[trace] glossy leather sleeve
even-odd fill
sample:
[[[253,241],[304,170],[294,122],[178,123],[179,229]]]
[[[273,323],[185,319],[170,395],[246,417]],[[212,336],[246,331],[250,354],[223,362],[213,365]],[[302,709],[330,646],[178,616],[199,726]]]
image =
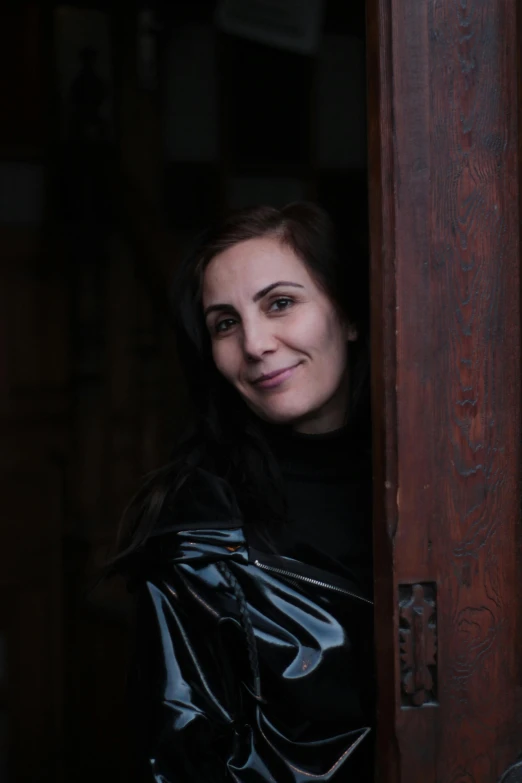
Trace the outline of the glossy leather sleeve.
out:
[[[133,664],[129,684],[129,694],[134,732],[140,755],[149,771],[147,779],[157,783],[219,783],[229,780],[226,765],[233,743],[233,718],[228,708],[231,673],[223,670],[224,658],[218,654],[219,637],[190,619],[195,606],[179,598],[178,588],[183,590],[183,584],[177,585],[175,569],[168,581],[144,582],[135,593],[135,620],[136,638]]]
[[[189,511],[209,497],[220,515],[218,524],[201,510],[182,526],[168,519],[128,570],[127,582],[136,602],[136,641],[129,693],[139,757],[145,759],[150,783],[345,783],[364,783],[372,779],[371,728],[373,707],[371,664],[364,652],[371,647],[372,603],[344,580],[294,559],[258,553],[249,544],[225,492],[207,481],[206,494],[195,486]]]

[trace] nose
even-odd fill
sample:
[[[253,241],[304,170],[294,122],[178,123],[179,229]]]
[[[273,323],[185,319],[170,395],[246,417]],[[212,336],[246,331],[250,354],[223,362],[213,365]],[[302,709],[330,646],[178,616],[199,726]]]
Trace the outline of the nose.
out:
[[[251,362],[260,361],[266,354],[276,350],[277,344],[276,338],[270,323],[256,318],[248,323],[243,322],[243,343],[242,345],[244,354],[247,360]]]

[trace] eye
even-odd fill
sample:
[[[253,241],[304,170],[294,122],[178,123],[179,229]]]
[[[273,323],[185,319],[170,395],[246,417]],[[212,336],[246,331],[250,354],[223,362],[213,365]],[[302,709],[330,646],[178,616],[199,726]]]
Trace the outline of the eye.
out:
[[[214,327],[214,333],[221,334],[227,332],[236,323],[235,319],[227,318],[228,319],[223,319],[217,322]]]
[[[295,302],[291,298],[287,297],[279,297],[271,303],[269,310],[279,312],[287,309]]]

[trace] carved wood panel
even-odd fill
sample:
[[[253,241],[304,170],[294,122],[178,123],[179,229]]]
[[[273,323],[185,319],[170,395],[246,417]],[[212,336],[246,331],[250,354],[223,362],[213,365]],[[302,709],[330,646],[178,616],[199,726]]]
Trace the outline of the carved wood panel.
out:
[[[399,636],[401,667],[401,702],[403,707],[419,707],[429,704],[434,705],[437,701],[437,666],[436,655],[437,651],[436,630],[436,584],[431,584],[399,585]]]
[[[385,467],[379,469],[378,531],[387,542],[376,544],[376,615],[385,625],[391,585],[423,585],[436,581],[436,654],[423,635],[429,625],[425,609],[416,615],[423,658],[409,648],[415,637],[415,623],[405,628],[404,605],[395,608],[393,628],[377,630],[381,651],[402,635],[396,650],[394,686],[384,663],[379,663],[383,722],[379,730],[380,780],[408,783],[495,783],[522,748],[520,711],[522,616],[517,597],[520,568],[520,320],[519,177],[517,110],[517,52],[520,17],[515,0],[431,0],[425,3],[373,0],[368,5],[370,64],[376,85],[370,115],[373,271],[379,299],[374,311],[375,398],[387,412],[385,421],[377,419],[377,454]],[[437,701],[437,709],[403,709],[406,698]],[[415,619],[415,606],[427,599],[419,595],[410,597],[410,622]],[[430,675],[435,674],[435,691],[430,690]]]

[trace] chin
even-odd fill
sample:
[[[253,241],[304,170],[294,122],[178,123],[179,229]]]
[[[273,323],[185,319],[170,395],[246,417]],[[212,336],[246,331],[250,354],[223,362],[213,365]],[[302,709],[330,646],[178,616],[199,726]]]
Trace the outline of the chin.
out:
[[[289,425],[298,424],[300,421],[305,420],[321,408],[321,400],[317,401],[308,399],[295,400],[296,395],[289,395],[285,400],[286,394],[273,395],[270,400],[262,400],[260,405],[257,400],[250,400],[244,397],[244,401],[251,410],[255,414],[261,419],[270,423],[285,425]]]
[[[254,411],[258,416],[264,420],[275,424],[288,425],[295,424],[307,417],[310,412],[308,409],[303,410],[273,409],[254,409]]]

